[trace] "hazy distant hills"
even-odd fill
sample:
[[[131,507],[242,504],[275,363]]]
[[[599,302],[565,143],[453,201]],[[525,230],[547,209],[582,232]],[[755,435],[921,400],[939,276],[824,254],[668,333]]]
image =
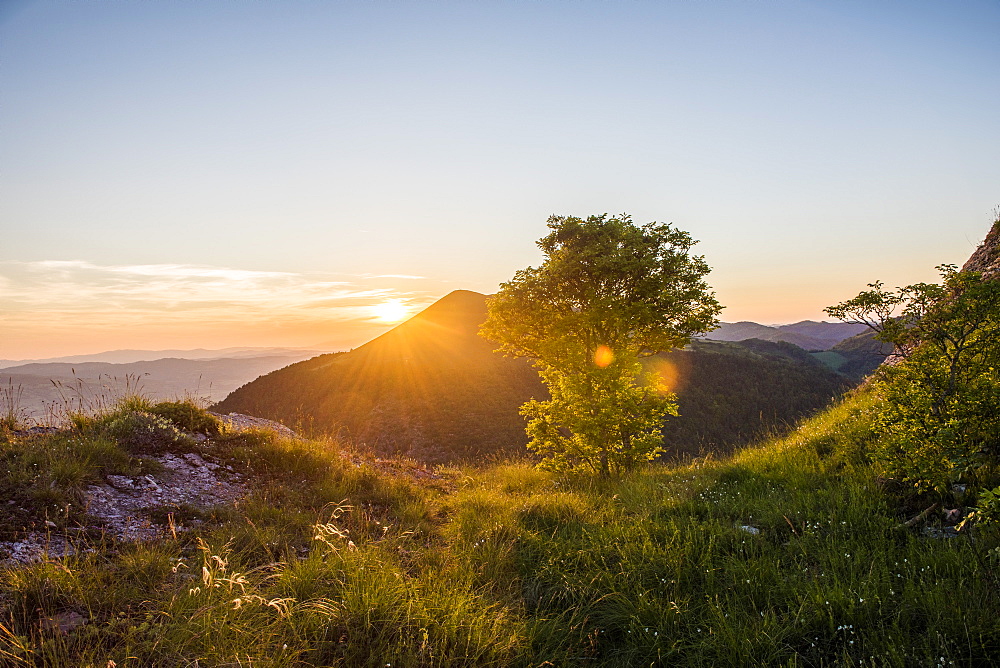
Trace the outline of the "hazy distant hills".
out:
[[[524,360],[507,359],[491,351],[496,347],[476,334],[486,315],[485,295],[456,290],[397,328],[350,352],[325,355],[272,372],[236,390],[214,408],[223,412],[235,411],[278,420],[305,431],[337,433],[386,453],[403,453],[425,461],[435,462],[462,459],[481,459],[493,453],[520,452],[527,440],[518,407],[530,397],[544,398],[547,394],[534,369]],[[678,452],[726,449],[749,440],[763,432],[784,425],[821,406],[848,387],[848,382],[793,344],[758,340],[739,343],[700,340],[687,349],[651,358],[648,362],[675,379],[682,417],[669,421],[666,443]]]
[[[102,362],[118,364],[124,364],[141,361],[150,361],[171,358],[194,360],[231,358],[294,357],[306,359],[328,351],[294,348],[272,347],[231,347],[222,349],[158,350],[135,350],[129,349],[108,351],[100,353],[38,359],[10,360],[0,359],[0,369],[29,364],[48,363],[67,363]]]
[[[844,323],[816,322],[808,320],[792,324],[775,326],[769,326],[747,321],[732,323],[721,323],[720,327],[704,336],[708,339],[723,341],[741,341],[753,338],[768,341],[782,341],[794,344],[808,351],[826,351],[846,339],[866,331],[867,327],[863,325]]]
[[[199,397],[216,402],[238,387],[266,373],[313,356],[313,351],[300,351],[293,354],[224,357],[220,359],[186,359],[170,358],[124,363],[94,362],[53,362],[24,364],[0,369],[0,388],[20,392],[20,406],[36,419],[46,419],[66,408],[96,409],[128,391],[137,391],[153,399],[169,399],[187,396]],[[150,351],[115,351],[123,356]],[[199,351],[180,351],[186,353]]]

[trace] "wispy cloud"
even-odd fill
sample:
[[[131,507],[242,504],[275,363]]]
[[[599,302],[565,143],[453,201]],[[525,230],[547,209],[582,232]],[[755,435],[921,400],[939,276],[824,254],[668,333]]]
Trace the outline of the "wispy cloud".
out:
[[[361,277],[368,279],[393,279],[416,280],[426,280],[426,277],[422,276],[403,274],[386,274],[374,275],[366,274]]]
[[[116,313],[118,317],[185,312],[204,316],[206,311],[214,311],[214,317],[226,319],[266,315],[270,317],[307,318],[325,317],[339,320],[371,317],[368,307],[377,301],[409,295],[396,289],[359,284],[359,277],[252,270],[185,264],[99,265],[81,260],[68,261],[0,262],[0,310],[12,315]]]
[[[417,291],[409,280],[423,278],[404,274],[364,275],[263,271],[203,265],[169,264],[101,265],[83,260],[0,261],[0,357],[14,359],[98,351],[124,347],[223,347],[231,345],[327,345],[343,347],[357,346],[387,328],[374,305],[397,299],[416,311],[449,287],[440,281],[422,280]]]

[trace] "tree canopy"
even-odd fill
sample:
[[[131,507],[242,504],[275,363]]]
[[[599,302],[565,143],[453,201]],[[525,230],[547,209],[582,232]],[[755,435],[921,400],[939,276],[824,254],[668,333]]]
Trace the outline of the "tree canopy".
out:
[[[639,358],[686,344],[692,335],[712,330],[721,307],[703,278],[711,270],[702,257],[689,254],[695,242],[688,233],[662,223],[635,224],[627,214],[611,217],[606,214],[585,218],[553,216],[548,219],[549,234],[536,243],[546,256],[541,266],[521,270],[488,301],[488,317],[481,330],[483,336],[498,343],[500,351],[510,356],[532,358],[551,394],[550,401],[530,401],[521,408],[528,420],[529,447],[543,456],[546,466],[562,469],[589,468],[606,475],[659,455],[662,419],[677,412],[674,396],[660,389],[654,377],[643,375]]]
[[[895,346],[896,363],[881,366],[872,385],[884,398],[878,421],[882,436],[872,454],[887,474],[913,484],[918,490],[946,493],[952,483],[980,483],[979,477],[996,465],[1000,455],[1000,379],[997,372],[1000,367],[1000,282],[984,278],[980,272],[958,271],[954,265],[940,265],[941,284],[920,283],[889,291],[878,281],[856,297],[824,310],[843,321],[864,323],[877,332],[877,338]]]

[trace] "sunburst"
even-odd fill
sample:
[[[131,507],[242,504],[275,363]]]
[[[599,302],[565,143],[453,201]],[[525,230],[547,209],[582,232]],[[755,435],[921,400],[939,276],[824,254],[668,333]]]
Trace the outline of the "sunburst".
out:
[[[386,323],[398,323],[405,319],[410,313],[410,308],[403,299],[389,299],[370,307],[375,317],[379,320]]]

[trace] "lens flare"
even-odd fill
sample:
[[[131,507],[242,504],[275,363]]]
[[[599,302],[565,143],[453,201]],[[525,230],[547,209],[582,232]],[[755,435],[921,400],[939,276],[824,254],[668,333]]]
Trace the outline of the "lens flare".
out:
[[[611,364],[614,360],[614,353],[608,346],[602,345],[596,349],[594,356],[594,361],[595,365],[601,368],[605,368]]]
[[[663,393],[677,393],[682,387],[684,378],[682,371],[677,363],[671,360],[660,357],[656,357],[647,363],[647,369],[651,374],[657,391]]]

